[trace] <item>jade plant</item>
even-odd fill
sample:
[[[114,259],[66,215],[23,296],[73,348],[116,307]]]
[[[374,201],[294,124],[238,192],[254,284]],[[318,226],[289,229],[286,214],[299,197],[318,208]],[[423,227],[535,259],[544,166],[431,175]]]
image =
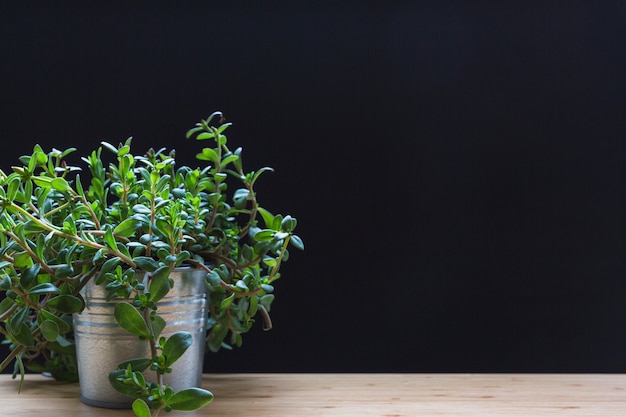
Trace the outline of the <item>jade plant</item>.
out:
[[[194,410],[213,399],[210,392],[197,387],[176,392],[162,380],[192,341],[189,333],[179,332],[167,338],[160,335],[166,323],[159,315],[158,303],[173,287],[169,272],[183,264],[206,272],[209,302],[206,344],[210,351],[242,345],[242,337],[260,316],[265,328],[271,328],[270,311],[275,281],[280,278],[280,267],[289,257],[289,247],[304,249],[302,241],[294,232],[296,219],[288,215],[276,215],[259,205],[255,186],[260,176],[272,168],[244,171],[241,148],[230,149],[225,132],[231,124],[225,122],[221,113],[215,112],[187,132],[187,138],[209,143],[196,154],[197,166],[179,164],[174,150],[160,149],[134,153],[131,137],[116,146],[105,142],[76,161],[88,167],[86,171],[68,160],[76,156],[76,148],[46,151],[38,145],[8,172],[0,171],[0,329],[10,352],[0,365],[0,371],[13,363],[13,374],[23,380],[27,370],[47,373],[61,380],[77,380],[75,349],[72,333],[72,314],[80,314],[86,305],[80,290],[90,282],[104,286],[110,298],[122,299],[115,305],[115,317],[120,327],[137,336],[138,342],[150,344],[150,357],[129,361],[112,370],[109,379],[116,390],[136,399],[132,407],[137,416],[157,415],[161,410]],[[150,274],[147,285],[136,277],[142,273]],[[151,372],[156,376],[156,382],[148,382],[144,375]]]

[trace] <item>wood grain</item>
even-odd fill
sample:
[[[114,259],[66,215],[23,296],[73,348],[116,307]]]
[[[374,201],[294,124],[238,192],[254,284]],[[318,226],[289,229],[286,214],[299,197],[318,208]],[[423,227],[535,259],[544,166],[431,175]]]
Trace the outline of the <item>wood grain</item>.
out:
[[[219,374],[203,376],[203,386],[215,393],[216,399],[200,411],[181,413],[162,413],[161,416],[240,416],[273,417],[322,416],[353,417],[480,416],[572,416],[615,417],[626,416],[626,375],[620,374]],[[91,407],[80,403],[78,384],[62,384],[37,375],[28,375],[21,394],[17,394],[18,381],[10,379],[9,375],[0,375],[0,416],[99,417],[133,416],[131,410],[110,410]]]

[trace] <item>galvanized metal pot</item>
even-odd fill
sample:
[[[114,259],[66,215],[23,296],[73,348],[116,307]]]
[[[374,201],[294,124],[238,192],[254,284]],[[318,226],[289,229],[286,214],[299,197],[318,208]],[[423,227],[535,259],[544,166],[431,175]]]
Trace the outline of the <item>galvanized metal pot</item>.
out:
[[[73,316],[81,396],[81,401],[89,405],[110,408],[129,408],[134,400],[117,392],[110,386],[108,375],[120,363],[130,359],[150,356],[148,343],[140,340],[119,327],[113,315],[115,304],[120,301],[107,301],[105,287],[89,283],[82,292],[86,303],[85,311]],[[193,335],[193,344],[173,366],[173,373],[165,375],[165,382],[169,384],[176,390],[191,387],[199,387],[201,383],[204,353],[207,310],[207,288],[205,282],[206,272],[191,268],[177,268],[170,275],[175,284],[166,297],[158,302],[158,311],[168,324],[161,335],[168,337],[177,331],[187,331]],[[145,371],[146,378],[150,381],[152,372]]]

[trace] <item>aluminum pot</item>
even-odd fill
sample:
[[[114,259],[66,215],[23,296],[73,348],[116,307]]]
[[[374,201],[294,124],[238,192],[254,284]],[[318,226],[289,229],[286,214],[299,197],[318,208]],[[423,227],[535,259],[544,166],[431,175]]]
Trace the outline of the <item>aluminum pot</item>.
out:
[[[108,378],[109,373],[116,368],[119,363],[131,359],[150,356],[148,343],[120,328],[114,317],[115,300],[107,301],[104,287],[91,282],[81,291],[87,307],[79,314],[74,314],[73,318],[80,386],[80,397],[82,402],[89,405],[108,408],[130,408],[134,400],[119,393],[111,387]],[[166,297],[158,302],[158,312],[167,324],[161,335],[167,337],[179,331],[185,331],[192,334],[193,342],[184,355],[174,363],[172,373],[164,375],[166,383],[172,386],[174,390],[200,386],[202,377],[207,314],[207,289],[205,281],[206,272],[191,268],[177,268],[169,274],[175,284]],[[153,372],[145,371],[146,379],[154,381]]]

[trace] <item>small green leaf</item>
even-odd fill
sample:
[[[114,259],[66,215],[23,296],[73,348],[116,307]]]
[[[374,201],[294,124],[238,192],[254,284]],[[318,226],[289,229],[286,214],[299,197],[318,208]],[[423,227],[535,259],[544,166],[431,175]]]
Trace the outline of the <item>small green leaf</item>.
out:
[[[249,289],[245,282],[242,280],[238,280],[235,285],[236,285],[236,287],[241,289],[245,291],[249,291]]]
[[[85,197],[85,195],[81,180],[80,181],[80,176],[78,173],[75,180],[77,193],[81,196]]]
[[[133,262],[136,264],[139,269],[148,272],[153,272],[157,270],[159,266],[159,263],[151,257],[141,256],[133,258]]]
[[[239,160],[239,155],[231,154],[227,156],[221,161],[221,164],[222,168],[226,167],[227,165],[231,163]]]
[[[15,199],[18,189],[20,182],[20,178],[18,177],[13,177],[9,182],[7,190],[7,199],[11,201]]]
[[[255,185],[254,184],[258,179],[260,175],[264,172],[272,172],[274,171],[273,168],[269,167],[265,167],[258,170],[258,171],[253,173],[253,176],[251,181],[251,185]]]
[[[29,290],[28,293],[32,295],[35,294],[46,294],[57,293],[57,294],[61,292],[59,288],[54,285],[50,283],[44,283],[36,285]]]
[[[20,281],[22,288],[29,288],[36,280],[37,276],[39,273],[41,268],[40,264],[37,263],[25,269],[21,272]]]
[[[146,370],[151,365],[152,361],[150,358],[136,358],[138,359],[133,359],[125,361],[119,364],[117,367],[117,369],[125,370],[129,365],[133,371],[142,372]]]
[[[157,339],[165,327],[167,323],[166,322],[162,317],[158,315],[154,315],[151,319],[152,327],[154,333],[154,337]]]
[[[73,276],[74,272],[74,268],[69,265],[62,265],[55,269],[54,274],[55,278],[57,278],[61,279]]]
[[[125,330],[132,334],[142,337],[149,337],[150,332],[140,312],[133,306],[125,302],[121,302],[115,305],[114,316],[118,324]]]
[[[149,215],[153,212],[152,211],[149,207],[147,207],[141,204],[137,204],[133,206],[133,212],[140,214]]]
[[[287,216],[285,216],[281,223],[281,230],[285,231],[286,232],[291,232],[296,228],[297,224],[297,220],[288,214]]]
[[[108,247],[112,249],[117,250],[117,244],[111,228],[110,227],[105,230],[105,241]]]
[[[207,281],[211,286],[215,286],[215,287],[219,286],[222,282],[222,279],[221,279],[219,274],[214,270],[206,276],[207,280]]]
[[[290,243],[295,247],[298,249],[303,250],[304,250],[304,244],[302,240],[299,236],[295,235],[292,235],[290,239]]]
[[[0,303],[0,315],[4,314],[15,305],[15,301],[10,298],[4,298]]]
[[[120,369],[110,372],[108,378],[111,386],[117,391],[127,396],[131,396],[132,397],[136,387],[126,384],[122,381],[125,375],[126,370],[118,370]]]
[[[273,267],[277,264],[277,259],[269,257],[265,257],[264,259],[263,257],[263,263],[268,266]]]
[[[232,123],[228,122],[229,123],[224,123],[219,126],[216,131],[216,133],[220,134],[224,132],[228,127],[232,125]]]
[[[41,187],[46,189],[50,187],[51,179],[46,177],[38,176],[36,176],[31,178],[34,183],[39,187]]]
[[[57,177],[51,180],[51,186],[55,189],[59,191],[69,191],[71,188],[69,184],[64,178],[60,177]]]
[[[244,199],[243,200],[247,199],[250,194],[250,192],[248,189],[242,188],[237,190],[236,190],[233,195],[233,200],[235,201],[240,200]]]
[[[77,230],[76,225],[74,219],[70,213],[64,220],[63,223],[63,229],[66,233],[73,234],[73,235],[77,233]]]
[[[257,296],[253,296],[251,297],[250,298],[250,305],[248,310],[248,314],[250,317],[254,317],[256,314],[258,310],[258,298]]]
[[[7,290],[11,288],[11,284],[12,284],[11,278],[7,275],[6,275],[1,279],[0,280],[0,290],[6,291]]]
[[[112,258],[107,260],[103,263],[98,276],[96,280],[96,284],[101,284],[104,282],[106,274],[112,271],[121,263],[121,259],[118,257],[114,257]]]
[[[214,133],[212,132],[201,132],[203,133],[199,133],[196,137],[197,140],[204,140],[214,138]]]
[[[270,311],[270,307],[275,297],[273,294],[267,294],[263,296],[259,298],[259,300],[262,306],[268,311]]]
[[[203,128],[198,126],[198,127],[193,128],[187,131],[186,136],[186,138],[190,138],[192,136],[196,133],[200,132],[204,129]]]
[[[285,232],[277,232],[274,234],[274,238],[279,239],[277,240],[282,240],[288,237],[289,235],[289,233]]]
[[[173,228],[172,224],[165,221],[161,219],[157,219],[155,223],[155,225],[157,229],[162,235],[167,236],[171,235],[172,234]]]
[[[217,352],[223,345],[223,341],[227,334],[228,334],[229,328],[221,323],[216,323],[213,327],[210,332],[208,338],[208,346],[211,352]]]
[[[31,332],[28,326],[23,322],[18,328],[11,333],[11,337],[18,343],[24,346],[34,346],[34,340],[32,336]]]
[[[219,161],[219,157],[218,155],[213,149],[209,148],[203,148],[201,153],[197,154],[196,157],[197,159],[206,161],[210,161],[215,163]]]
[[[182,251],[176,255],[176,263],[179,264],[185,261],[191,257],[191,255],[189,251],[183,250],[185,251]]]
[[[14,265],[19,268],[27,268],[32,267],[33,263],[32,259],[28,253],[24,251],[25,252],[19,252],[14,254]]]
[[[136,399],[133,403],[132,405],[132,409],[134,413],[137,417],[149,417],[151,416],[149,407],[145,401],[141,399]]]
[[[45,339],[49,341],[55,341],[59,335],[59,326],[54,321],[50,320],[44,320],[40,325],[41,332]]]
[[[165,358],[167,367],[171,366],[176,360],[178,360],[191,345],[193,341],[193,338],[191,334],[187,332],[177,332],[167,339],[163,347],[162,351]]]
[[[113,234],[119,236],[125,237],[129,237],[133,235],[140,226],[141,228],[141,222],[132,218],[128,218],[123,221],[114,229]]]
[[[149,285],[150,300],[156,303],[166,295],[170,291],[171,287],[171,282],[169,277],[170,271],[169,267],[164,266],[160,268],[155,271]]]
[[[9,331],[11,338],[16,342],[24,346],[30,346],[34,345],[34,340],[31,333],[29,326],[25,323],[26,317],[30,309],[26,307],[22,307],[17,313],[12,316],[7,327]]]
[[[258,242],[266,241],[270,241],[273,239],[274,235],[276,232],[274,230],[270,229],[265,229],[258,231],[254,236],[254,240]]]
[[[83,301],[79,298],[75,296],[67,294],[61,294],[54,297],[49,300],[47,305],[52,308],[59,312],[66,313],[76,313],[81,312],[84,306]]]
[[[225,309],[229,308],[235,298],[235,293],[232,293],[230,296],[221,301],[220,307],[222,310]]]
[[[128,154],[130,150],[130,146],[125,144],[126,145],[121,146],[117,151],[117,155],[121,157],[126,155]]]
[[[166,403],[174,410],[183,411],[190,411],[198,409],[204,406],[213,400],[214,397],[212,393],[206,390],[198,388],[187,388],[172,395]]]
[[[40,321],[45,321],[47,320],[54,321],[57,325],[61,334],[64,334],[70,331],[71,329],[70,325],[65,321],[59,317],[53,314],[46,310],[40,310]]]

